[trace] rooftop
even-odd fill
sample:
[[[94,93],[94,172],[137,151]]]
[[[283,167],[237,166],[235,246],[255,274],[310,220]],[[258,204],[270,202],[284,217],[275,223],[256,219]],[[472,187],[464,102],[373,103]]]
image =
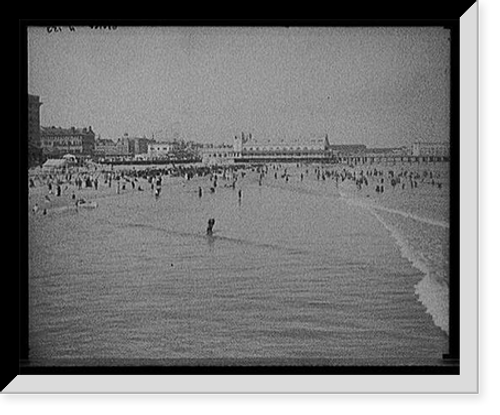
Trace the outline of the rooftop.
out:
[[[327,137],[315,137],[307,139],[302,137],[290,140],[280,139],[259,139],[251,138],[245,141],[244,144],[245,147],[249,147],[256,146],[260,147],[275,146],[273,147],[280,146],[288,147],[299,146],[312,146],[310,145],[324,146],[326,141],[327,141]]]
[[[89,127],[77,128],[73,127],[67,128],[52,126],[49,127],[41,126],[40,129],[41,134],[50,135],[62,135],[85,134],[94,134],[90,125]]]

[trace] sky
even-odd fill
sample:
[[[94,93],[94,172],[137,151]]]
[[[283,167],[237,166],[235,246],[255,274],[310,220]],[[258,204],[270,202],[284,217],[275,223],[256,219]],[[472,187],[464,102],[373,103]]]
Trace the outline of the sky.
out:
[[[41,126],[91,127],[98,136],[115,140],[125,134],[168,139],[176,137],[203,143],[231,143],[235,134],[250,133],[259,141],[288,141],[328,135],[331,144],[364,144],[370,147],[392,147],[407,146],[418,140],[437,142],[449,142],[449,30],[437,27],[121,27],[111,30],[77,27],[49,33],[44,27],[29,27],[28,32],[28,93],[41,96]]]

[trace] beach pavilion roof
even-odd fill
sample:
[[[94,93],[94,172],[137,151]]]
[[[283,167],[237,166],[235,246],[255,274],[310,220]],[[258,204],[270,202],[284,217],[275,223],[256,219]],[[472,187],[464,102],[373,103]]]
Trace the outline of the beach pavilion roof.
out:
[[[45,169],[55,169],[67,167],[69,163],[68,160],[63,158],[64,159],[49,159],[44,163],[42,167]]]

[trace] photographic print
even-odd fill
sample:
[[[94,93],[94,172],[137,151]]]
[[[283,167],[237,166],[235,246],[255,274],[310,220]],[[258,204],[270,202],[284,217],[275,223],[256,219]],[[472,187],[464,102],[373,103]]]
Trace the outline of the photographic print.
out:
[[[21,369],[27,373],[77,373],[80,367],[99,373],[142,373],[381,374],[402,373],[459,374],[457,313],[453,314],[453,277],[459,278],[453,243],[458,165],[458,143],[453,137],[453,30],[447,25],[228,26],[224,25],[57,25],[27,24],[27,145],[26,150],[27,312]]]

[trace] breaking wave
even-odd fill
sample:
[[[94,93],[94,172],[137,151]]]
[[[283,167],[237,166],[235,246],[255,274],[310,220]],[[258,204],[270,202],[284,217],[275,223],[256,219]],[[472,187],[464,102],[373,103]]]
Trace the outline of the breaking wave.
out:
[[[424,278],[415,285],[415,294],[431,316],[435,325],[442,329],[445,333],[449,335],[449,288],[446,268],[448,261],[444,256],[433,251],[436,245],[435,241],[430,241],[436,233],[432,229],[426,234],[419,232],[419,228],[411,223],[402,223],[411,221],[419,222],[421,226],[439,227],[444,230],[450,226],[444,222],[436,221],[393,209],[369,204],[343,197],[346,202],[368,210],[389,232],[396,242],[403,257],[408,259],[413,266],[424,274]],[[399,215],[399,221],[384,218],[381,212]]]

